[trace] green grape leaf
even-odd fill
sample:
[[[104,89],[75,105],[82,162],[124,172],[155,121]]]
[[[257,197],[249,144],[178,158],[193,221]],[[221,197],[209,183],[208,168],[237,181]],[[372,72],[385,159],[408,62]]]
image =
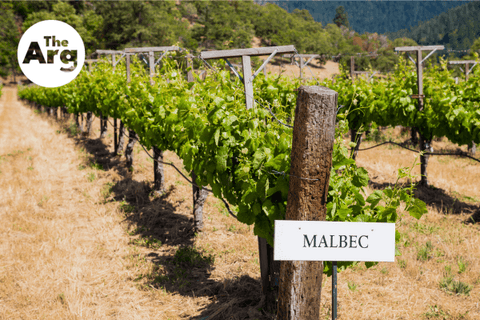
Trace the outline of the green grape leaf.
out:
[[[413,203],[408,210],[409,214],[417,219],[419,219],[423,216],[422,215],[427,213],[428,211],[425,202],[422,201],[422,200],[415,198],[414,200],[413,198]]]

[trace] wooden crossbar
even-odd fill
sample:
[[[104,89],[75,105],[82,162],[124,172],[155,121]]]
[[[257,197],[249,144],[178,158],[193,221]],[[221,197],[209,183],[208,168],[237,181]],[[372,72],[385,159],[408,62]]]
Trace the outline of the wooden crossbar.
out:
[[[477,62],[478,61],[472,60],[461,60],[459,61],[449,61],[449,64],[473,64]]]
[[[302,80],[303,76],[303,69],[306,67],[308,67],[313,76],[313,74],[312,70],[309,68],[308,64],[315,58],[321,58],[322,56],[318,54],[284,54],[283,57],[288,58],[293,58],[298,56],[300,59],[300,66],[299,64],[300,72],[300,77]],[[310,58],[305,62],[303,58]]]
[[[295,53],[295,47],[292,45],[285,46],[267,47],[258,48],[240,49],[224,50],[206,51],[202,51],[199,56],[204,59],[233,58],[237,57],[250,56],[256,56],[269,55],[273,53],[277,48],[278,54],[289,53]]]
[[[399,47],[395,47],[394,51],[406,52],[411,51],[415,51],[422,50],[420,51],[433,50],[443,50],[444,48],[444,46],[440,45],[433,45],[431,46],[411,46]]]
[[[464,70],[460,67],[461,70],[464,71],[466,80],[467,82],[469,78],[469,74],[477,64],[478,62],[474,60],[457,60],[455,61],[449,61],[449,64],[455,64],[453,65],[464,64],[465,66],[465,70]],[[471,67],[469,66],[472,65]]]
[[[322,56],[318,54],[295,54],[297,55],[293,54],[284,54],[283,57],[290,58],[295,56],[299,56],[303,58],[318,58],[316,57],[320,58]]]
[[[224,50],[206,51],[200,52],[200,59],[218,59],[222,58],[225,59],[242,57],[243,79],[245,91],[246,103],[247,109],[253,108],[254,104],[253,91],[253,80],[260,70],[265,67],[266,63],[276,55],[274,54],[281,54],[296,53],[296,48],[292,45],[285,46],[265,47],[260,48],[238,49]],[[270,56],[253,76],[252,74],[250,56],[261,56],[263,55],[270,55]]]
[[[180,49],[178,46],[164,46],[162,47],[150,47],[130,48],[125,48],[125,53],[145,53],[150,52],[169,51],[176,51]]]
[[[107,54],[105,55],[112,54],[123,54],[123,51],[115,50],[96,50],[96,53],[99,54]]]

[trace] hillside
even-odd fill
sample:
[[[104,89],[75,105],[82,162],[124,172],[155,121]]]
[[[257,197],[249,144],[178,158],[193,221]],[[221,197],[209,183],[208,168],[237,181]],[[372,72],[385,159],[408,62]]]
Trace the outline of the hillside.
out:
[[[260,46],[294,45],[299,53],[312,53],[323,54],[327,58],[337,54],[349,55],[366,51],[373,51],[381,49],[391,51],[391,43],[384,37],[366,35],[362,38],[352,30],[332,24],[323,25],[315,20],[307,10],[295,10],[290,13],[277,5],[271,4],[260,5],[252,1],[153,1],[99,2],[33,1],[31,2],[0,2],[0,34],[8,35],[0,39],[0,75],[5,76],[12,73],[13,69],[20,73],[16,60],[16,49],[22,33],[37,22],[45,20],[58,20],[68,23],[78,31],[85,44],[87,55],[91,55],[97,49],[114,49],[119,50],[129,47],[178,45],[197,53],[203,50],[242,48],[250,47],[254,37],[261,39]],[[395,57],[388,57],[383,63],[383,70],[391,69],[395,61]],[[358,67],[365,67],[366,63],[359,63]]]
[[[335,15],[335,9],[339,6],[343,6],[348,14],[348,18],[352,29],[361,34],[366,32],[375,33],[395,32],[402,29],[406,29],[412,26],[416,26],[419,22],[431,19],[453,8],[464,5],[467,1],[268,1],[273,3],[277,3],[280,7],[285,8],[288,12],[292,12],[296,9],[305,9],[309,11],[313,18],[324,26],[332,22]]]
[[[480,14],[480,2],[474,1],[451,9],[427,21],[420,23],[409,30],[403,29],[393,33],[388,33],[389,39],[394,39],[404,37],[410,38],[422,45],[444,45],[448,48],[460,50],[469,49],[477,38],[480,36],[480,21],[478,18]]]

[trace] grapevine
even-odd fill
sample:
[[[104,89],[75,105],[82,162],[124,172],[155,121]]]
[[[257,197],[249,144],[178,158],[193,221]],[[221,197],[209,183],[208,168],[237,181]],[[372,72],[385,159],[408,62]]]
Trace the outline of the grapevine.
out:
[[[261,105],[268,104],[275,116],[285,123],[293,123],[298,81],[260,76],[255,81],[255,98],[258,102],[256,106],[248,111],[245,107],[245,97],[239,79],[232,80],[228,71],[219,71],[204,80],[188,83],[179,65],[177,53],[170,53],[173,57],[164,59],[152,86],[146,68],[134,58],[131,67],[131,82],[127,84],[125,66],[119,63],[114,73],[109,63],[99,63],[93,72],[82,71],[73,82],[59,89],[48,89],[37,87],[22,88],[19,92],[20,97],[43,105],[55,107],[66,105],[70,113],[91,112],[121,119],[124,124],[138,134],[140,143],[147,148],[155,147],[174,152],[182,159],[186,170],[196,172],[198,185],[210,187],[216,197],[226,199],[232,206],[241,222],[254,226],[254,234],[264,238],[273,246],[273,221],[285,218],[289,181],[292,129],[273,121],[269,111]],[[356,123],[350,112],[339,114],[327,202],[327,221],[395,222],[397,218],[397,208],[402,201],[411,215],[419,219],[426,211],[425,203],[411,196],[411,189],[388,188],[382,191],[377,191],[367,197],[364,190],[368,183],[368,174],[365,169],[357,167],[354,160],[349,158],[347,149],[342,143],[342,137],[348,130],[349,120]],[[358,86],[346,99],[362,99],[358,106],[365,109],[370,102],[375,102],[373,90]],[[362,112],[370,118],[375,114],[372,110]],[[339,267],[346,267],[352,263],[344,262]],[[339,98],[347,95],[340,91]],[[330,272],[328,266],[324,272]]]

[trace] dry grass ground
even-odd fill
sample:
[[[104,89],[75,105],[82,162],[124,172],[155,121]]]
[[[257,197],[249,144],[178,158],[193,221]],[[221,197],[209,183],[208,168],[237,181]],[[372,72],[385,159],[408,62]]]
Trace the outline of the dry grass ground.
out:
[[[53,121],[16,100],[16,89],[6,87],[0,101],[0,276],[0,319],[267,319],[258,309],[261,303],[257,241],[250,228],[229,217],[221,203],[209,195],[205,209],[205,231],[199,234],[192,233],[192,193],[190,185],[171,167],[165,167],[167,193],[161,197],[151,194],[153,175],[152,163],[139,146],[135,147],[135,172],[125,170],[123,157],[112,157],[112,131],[104,141],[99,140],[98,120],[94,120],[93,134],[88,138],[75,135],[70,125]],[[339,319],[480,319],[480,226],[469,218],[480,220],[479,165],[469,160],[432,156],[428,169],[434,188],[420,189],[416,194],[429,204],[429,213],[418,222],[404,214],[396,227],[401,233],[400,249],[403,254],[393,263],[382,263],[368,270],[361,264],[339,274]],[[396,168],[412,165],[413,155],[396,147],[386,146],[358,153],[358,163],[369,171],[373,180],[367,193],[395,181]],[[330,278],[325,277],[322,293],[322,319],[330,319]],[[181,162],[174,154],[166,152],[165,158],[181,167]],[[434,143],[434,148],[454,148],[446,140]],[[450,280],[448,289],[441,289],[440,282]],[[399,132],[389,131],[385,135],[399,136]],[[362,147],[375,144],[367,141]],[[463,288],[460,283],[473,286]]]
[[[313,60],[308,64],[309,68],[305,67],[303,70],[303,78],[310,79],[314,77],[319,81],[327,78],[331,79],[334,74],[340,74],[339,65],[338,63],[331,61],[327,61],[324,65],[320,65],[316,60]],[[282,73],[287,76],[297,78],[300,76],[300,69],[297,65],[293,65],[289,62],[282,62],[284,63],[273,64],[269,64],[266,71],[276,75]]]

